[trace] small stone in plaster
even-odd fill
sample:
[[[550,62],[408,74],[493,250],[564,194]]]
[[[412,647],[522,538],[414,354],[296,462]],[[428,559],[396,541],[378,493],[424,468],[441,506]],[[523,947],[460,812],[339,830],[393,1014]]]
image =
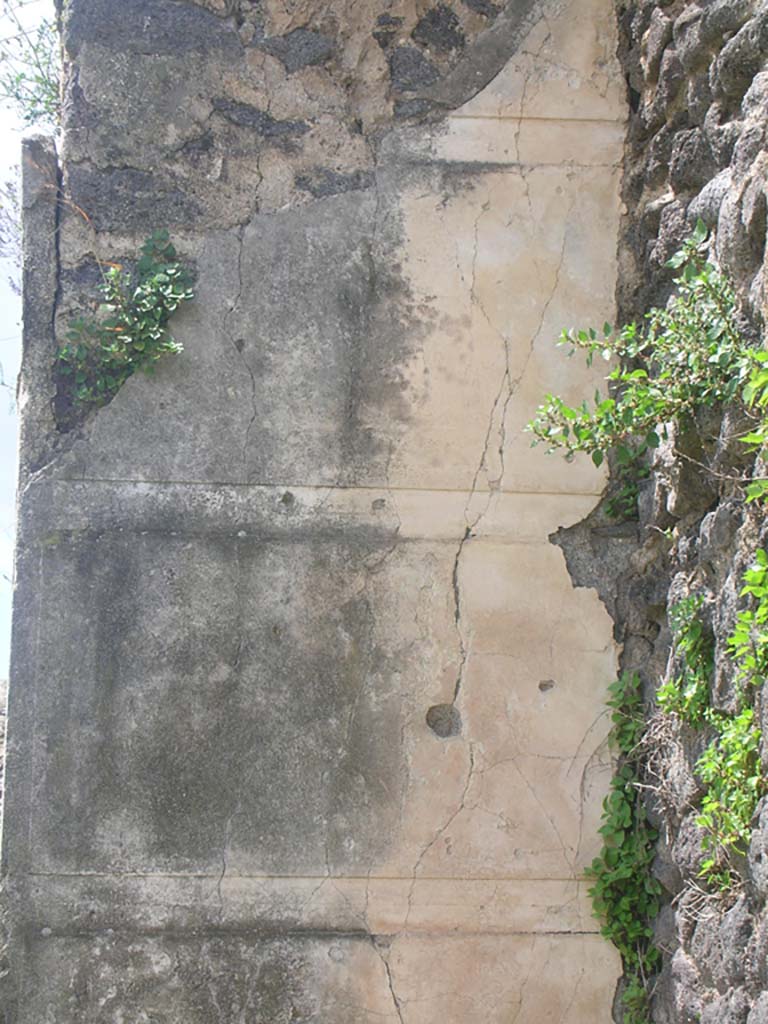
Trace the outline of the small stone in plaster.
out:
[[[444,703],[430,707],[426,715],[427,726],[440,738],[449,738],[460,734],[462,725],[461,716],[454,704]]]
[[[555,687],[556,684],[554,680],[550,679],[539,681],[538,687],[541,692],[547,692]]]

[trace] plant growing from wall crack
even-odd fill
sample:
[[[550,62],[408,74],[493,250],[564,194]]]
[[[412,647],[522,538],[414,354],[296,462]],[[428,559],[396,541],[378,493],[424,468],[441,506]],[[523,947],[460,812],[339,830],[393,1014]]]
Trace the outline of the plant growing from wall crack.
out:
[[[105,273],[100,290],[105,301],[99,308],[99,317],[91,319],[79,318],[70,323],[66,342],[59,351],[55,368],[59,386],[72,408],[82,413],[104,405],[112,399],[126,380],[138,370],[151,374],[157,361],[166,355],[181,353],[182,347],[170,334],[167,327],[169,319],[182,303],[193,298],[191,274],[180,263],[167,231],[156,231],[142,246],[140,257],[133,272],[112,264]]]
[[[710,704],[710,684],[714,666],[714,639],[706,629],[699,614],[703,603],[701,595],[691,595],[672,607],[669,616],[675,652],[681,665],[681,671],[657,690],[657,699],[660,706],[666,713],[675,712],[684,720],[697,727],[703,724]]]
[[[639,786],[642,771],[639,748],[644,728],[642,693],[638,676],[625,673],[609,688],[608,706],[612,709],[612,738],[620,758],[604,803],[600,832],[603,838],[603,849],[587,871],[595,882],[589,890],[596,916],[602,921],[601,933],[614,944],[621,954],[625,975],[622,1003],[625,1024],[649,1024],[649,987],[651,978],[659,966],[660,955],[653,943],[652,923],[660,908],[661,887],[651,871],[657,834],[648,821]]]
[[[665,308],[651,308],[642,327],[634,322],[616,331],[606,322],[600,337],[595,329],[563,331],[559,343],[584,352],[589,366],[596,356],[617,363],[607,376],[608,394],[595,393],[593,401],[570,406],[560,397],[548,394],[527,428],[534,436],[533,444],[546,443],[548,453],[562,450],[569,461],[579,452],[587,453],[598,467],[612,453],[616,464],[619,490],[608,513],[625,516],[634,501],[638,476],[647,475],[647,456],[667,434],[669,422],[688,422],[700,408],[743,398],[756,407],[768,402],[768,364],[759,363],[765,376],[765,389],[760,392],[755,379],[757,354],[742,337],[736,320],[735,297],[727,281],[706,258],[707,231],[702,221],[668,265],[680,271],[676,281],[677,291]],[[758,446],[768,442],[768,426],[764,438],[753,431],[752,443]]]

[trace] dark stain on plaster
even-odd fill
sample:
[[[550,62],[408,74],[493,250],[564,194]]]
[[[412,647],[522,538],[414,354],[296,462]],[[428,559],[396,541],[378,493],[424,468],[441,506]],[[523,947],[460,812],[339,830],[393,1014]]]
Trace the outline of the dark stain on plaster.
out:
[[[368,189],[375,185],[375,176],[373,172],[368,170],[356,170],[352,172],[345,173],[322,167],[317,167],[296,176],[295,183],[297,188],[310,194],[315,198],[321,198],[345,192]]]
[[[267,541],[260,538],[172,536],[155,532],[72,536],[46,551],[49,578],[55,581],[46,626],[49,635],[77,638],[70,646],[50,643],[43,656],[52,680],[39,720],[46,723],[47,753],[39,765],[40,800],[49,813],[36,832],[37,864],[61,870],[222,870],[233,852],[263,872],[323,874],[329,865],[353,872],[379,858],[395,833],[400,811],[400,704],[394,687],[399,667],[378,649],[372,628],[377,613],[354,581],[364,579],[366,559],[390,548],[391,531],[369,527],[354,536]]]
[[[243,238],[243,307],[233,331],[247,340],[250,366],[256,366],[254,408],[259,409],[257,443],[246,451],[248,481],[253,482],[279,481],[289,484],[316,478],[320,466],[326,480],[341,485],[382,483],[394,437],[408,421],[412,407],[403,370],[429,328],[429,310],[417,306],[399,260],[403,232],[398,198],[403,187],[399,179],[327,196],[322,201],[275,216],[255,219]],[[386,410],[386,434],[377,425],[382,420],[375,410]]]
[[[323,990],[323,966],[330,946],[340,944],[350,956],[350,947],[368,941],[361,936],[216,936],[215,931],[203,938],[170,935],[159,937],[137,935],[132,943],[130,937],[62,938],[39,944],[39,972],[32,985],[42,1009],[45,999],[67,1000],[83,1023],[101,1019],[102,1006],[119,1006],[124,1015],[141,1019],[150,1007],[152,1020],[202,1024],[243,1020],[273,1024],[318,1024],[326,1018],[318,996]],[[353,1024],[356,1011],[342,1005],[332,1009],[337,1024]]]

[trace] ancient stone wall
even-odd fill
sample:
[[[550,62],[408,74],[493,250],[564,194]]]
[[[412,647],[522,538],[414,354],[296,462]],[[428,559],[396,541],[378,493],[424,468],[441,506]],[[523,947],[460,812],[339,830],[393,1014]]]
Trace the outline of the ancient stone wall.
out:
[[[710,3],[631,3],[619,9],[622,61],[628,80],[631,106],[623,188],[626,207],[621,240],[618,303],[624,320],[640,317],[651,305],[666,303],[675,272],[664,265],[701,217],[712,233],[714,257],[736,286],[742,305],[742,329],[756,343],[765,337],[766,279],[766,196],[768,173],[768,7],[750,0],[716,0]],[[616,638],[623,643],[622,667],[641,674],[652,708],[657,685],[680,667],[670,663],[669,608],[689,593],[702,597],[704,622],[716,638],[713,706],[728,711],[735,707],[736,682],[725,642],[746,599],[738,597],[745,569],[768,539],[762,510],[746,504],[738,480],[746,451],[735,438],[745,427],[732,410],[710,410],[686,436],[674,436],[659,449],[650,479],[640,485],[639,522],[613,523],[602,512],[560,537],[576,581],[598,587],[616,622]],[[657,923],[657,941],[664,954],[664,968],[655,990],[653,1020],[659,1024],[761,1024],[768,1020],[768,919],[767,908],[768,806],[761,802],[748,859],[740,866],[742,880],[724,900],[704,897],[698,875],[703,857],[697,819],[702,791],[693,767],[709,737],[652,712],[654,792],[647,804],[662,834],[655,869],[664,886],[667,904]],[[768,726],[768,692],[763,688],[755,703],[765,733]],[[763,740],[763,766],[768,765],[768,748]]]
[[[548,1021],[608,1024],[619,964],[591,916],[583,870],[598,850],[597,823],[610,769],[604,696],[617,665],[610,621],[594,590],[572,590],[563,555],[547,537],[589,513],[605,481],[587,461],[568,467],[531,452],[522,428],[547,388],[576,396],[596,381],[551,346],[562,325],[606,317],[613,307],[625,109],[613,11],[606,0],[437,3],[354,0],[70,0],[61,10],[67,73],[62,161],[39,139],[25,148],[25,334],[21,498],[3,853],[12,930],[5,1020],[14,1024],[327,1024]],[[146,235],[166,228],[196,276],[195,297],[172,321],[185,352],[129,379],[110,404],[84,417],[53,370],[71,316],[92,309],[104,265],[130,265]]]

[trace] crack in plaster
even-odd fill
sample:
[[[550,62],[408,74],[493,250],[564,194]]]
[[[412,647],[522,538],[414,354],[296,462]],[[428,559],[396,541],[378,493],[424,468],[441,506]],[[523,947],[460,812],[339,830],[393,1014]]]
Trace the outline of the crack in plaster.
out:
[[[565,226],[553,283],[543,307],[535,330],[530,340],[528,350],[519,373],[512,377],[510,343],[508,338],[495,324],[477,294],[476,275],[479,246],[479,224],[489,207],[485,204],[475,221],[470,300],[479,310],[490,328],[501,340],[504,352],[504,370],[501,381],[490,410],[483,448],[464,508],[465,530],[460,540],[454,559],[452,571],[452,588],[454,599],[454,620],[459,646],[459,664],[452,702],[456,704],[460,696],[471,651],[471,635],[468,641],[462,622],[462,605],[460,575],[461,561],[465,545],[489,511],[494,495],[502,490],[505,473],[506,424],[509,407],[524,378],[533,355],[536,343],[543,329],[546,316],[558,290],[568,237],[567,224],[576,200],[570,204],[564,220]],[[498,430],[497,450],[499,455],[499,476],[492,480],[487,474],[487,462],[497,410],[506,389]],[[489,491],[484,507],[470,521],[470,508],[478,487],[479,477],[485,468]]]
[[[405,1024],[405,1019],[403,1015],[403,1002],[397,995],[394,984],[394,980],[392,971],[388,956],[384,952],[379,943],[376,936],[371,935],[372,944],[384,967],[388,987],[398,1020],[401,1024]]]
[[[239,346],[230,327],[230,322],[239,310],[242,298],[244,286],[243,277],[243,260],[244,252],[245,226],[240,226],[234,232],[238,245],[237,265],[238,283],[238,290],[233,302],[224,318],[223,329],[225,335],[248,374],[250,380],[252,413],[246,428],[242,449],[243,471],[243,481],[249,484],[250,478],[248,463],[248,453],[250,434],[258,414],[256,377],[253,368],[245,357],[244,352]]]
[[[466,808],[466,799],[473,780],[475,769],[475,761],[474,744],[469,742],[469,765],[464,787],[457,809],[451,813],[446,822],[437,830],[432,838],[419,855],[414,866],[408,895],[406,916],[403,925],[403,930],[407,929],[412,908],[412,902],[419,869],[426,856],[459,815]]]

